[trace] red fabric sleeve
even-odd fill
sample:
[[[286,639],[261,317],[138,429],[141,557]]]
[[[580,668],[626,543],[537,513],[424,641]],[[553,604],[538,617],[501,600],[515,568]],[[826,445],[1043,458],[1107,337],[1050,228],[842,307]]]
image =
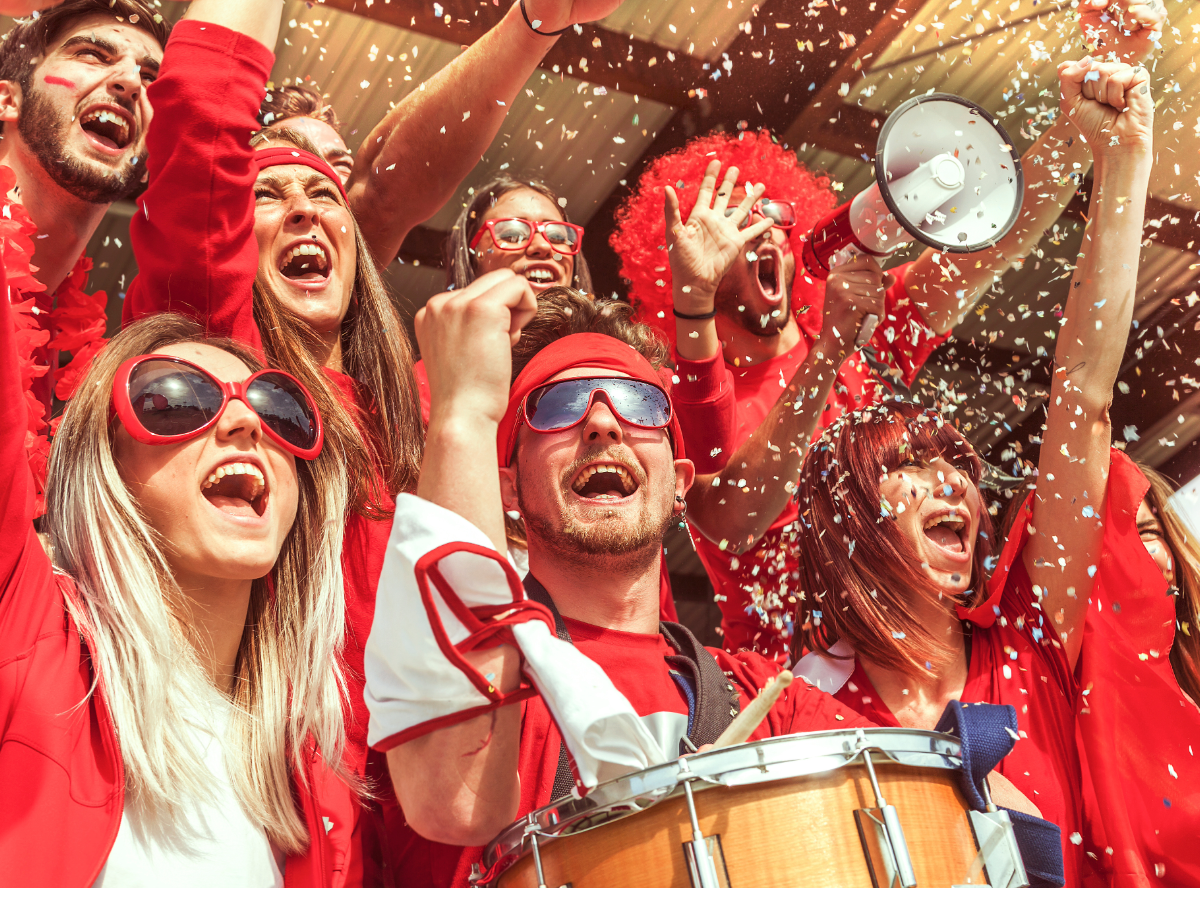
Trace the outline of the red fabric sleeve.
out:
[[[1103,514],[1104,541],[1086,621],[1080,661],[1081,698],[1077,724],[1085,776],[1086,845],[1104,865],[1107,884],[1116,887],[1200,887],[1200,856],[1195,851],[1195,839],[1200,833],[1200,759],[1200,713],[1178,686],[1167,656],[1174,641],[1175,604],[1158,567],[1144,548],[1136,524],[1137,512],[1148,484],[1134,463],[1121,452],[1113,451]]]
[[[672,404],[683,434],[688,457],[696,466],[697,474],[714,474],[722,469],[737,446],[738,422],[732,374],[726,369],[723,356],[719,353],[710,359],[693,361],[676,357],[676,370],[672,391]]]
[[[139,199],[131,224],[131,240],[140,271],[126,294],[122,323],[169,310],[196,318],[212,333],[233,337],[262,348],[252,312],[252,287],[258,267],[258,247],[254,232],[254,182],[258,172],[247,138],[258,128],[256,116],[275,55],[249,37],[214,24],[185,20],[176,25],[166,47],[160,76],[148,90],[155,114],[147,135],[148,189]]]
[[[905,384],[911,386],[917,374],[932,352],[949,338],[951,331],[939,335],[929,328],[916,305],[910,297],[904,284],[910,263],[889,270],[896,280],[886,293],[884,321],[879,324],[870,342],[885,361],[898,370]]]

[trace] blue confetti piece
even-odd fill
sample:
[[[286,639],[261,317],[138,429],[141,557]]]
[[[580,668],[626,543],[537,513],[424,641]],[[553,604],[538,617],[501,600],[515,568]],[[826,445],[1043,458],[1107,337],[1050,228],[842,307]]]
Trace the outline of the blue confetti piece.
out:
[[[905,639],[906,636],[904,632],[893,631],[892,635],[894,639],[901,640]]]
[[[1084,80],[1086,82],[1094,81],[1098,81],[1100,76],[1098,71],[1091,71],[1086,74]]]
[[[1089,505],[1084,507],[1082,511],[1082,515],[1086,518],[1090,518],[1094,517],[1095,513],[1093,507]]]
[[[1094,577],[1097,571],[1097,565],[1090,565],[1087,570],[1089,577]]]

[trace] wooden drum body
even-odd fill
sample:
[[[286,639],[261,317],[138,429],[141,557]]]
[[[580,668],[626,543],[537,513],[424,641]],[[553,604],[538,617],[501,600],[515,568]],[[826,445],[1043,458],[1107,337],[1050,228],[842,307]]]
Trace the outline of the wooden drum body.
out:
[[[701,885],[695,855],[710,851],[717,887],[869,887],[905,883],[925,887],[986,884],[1002,870],[997,854],[1016,852],[1003,812],[981,822],[969,809],[960,789],[961,749],[957,739],[948,735],[904,729],[864,729],[781,737],[697,754],[600,785],[582,799],[568,798],[535,812],[505,831],[486,849],[484,882],[505,887],[688,887]],[[1025,877],[1021,867],[1018,879],[1003,871],[1003,884],[1016,885]],[[691,810],[703,840],[696,843]],[[896,832],[904,848],[894,852]],[[976,835],[988,848],[981,854]]]

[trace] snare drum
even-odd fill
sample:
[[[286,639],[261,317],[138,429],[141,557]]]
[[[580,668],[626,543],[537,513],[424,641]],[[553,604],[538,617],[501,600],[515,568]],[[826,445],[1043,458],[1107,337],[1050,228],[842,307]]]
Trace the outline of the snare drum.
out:
[[[505,887],[831,887],[996,885],[1024,886],[1025,876],[1007,814],[971,812],[960,790],[961,746],[957,738],[946,734],[905,729],[880,728],[822,732],[773,738],[692,755],[601,784],[581,799],[568,797],[534,812],[506,830],[485,849],[485,869],[474,877],[475,883]]]

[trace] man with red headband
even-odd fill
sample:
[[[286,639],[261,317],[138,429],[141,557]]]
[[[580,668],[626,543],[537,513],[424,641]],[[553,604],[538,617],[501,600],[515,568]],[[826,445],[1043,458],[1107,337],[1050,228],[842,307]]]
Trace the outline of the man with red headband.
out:
[[[0,232],[11,302],[14,306],[29,426],[27,449],[40,508],[49,450],[49,415],[54,399],[68,400],[93,357],[104,346],[106,297],[84,293],[91,262],[82,253],[112,203],[130,194],[142,182],[146,170],[144,136],[151,116],[145,90],[156,74],[169,28],[148,4],[138,0],[73,0],[49,10],[47,0],[17,0],[4,4],[4,13],[16,16],[41,11],[35,18],[20,20],[0,41],[0,190],[6,197]],[[62,372],[57,371],[60,350],[74,354]]]
[[[405,884],[463,885],[484,844],[519,816],[567,794],[573,785],[564,739],[582,783],[636,768],[634,748],[648,760],[673,758],[691,744],[709,744],[780,668],[755,654],[732,655],[702,647],[684,627],[659,623],[659,565],[663,535],[680,513],[694,476],[673,411],[666,378],[638,351],[608,335],[579,332],[548,343],[528,361],[510,390],[511,346],[537,307],[528,283],[507,269],[486,274],[463,290],[434,296],[417,318],[417,334],[429,371],[432,407],[418,497],[400,497],[367,653],[367,692],[372,746],[385,751],[406,822],[388,829],[394,870]],[[650,738],[626,722],[618,727],[630,735],[622,769],[581,737],[569,701],[581,679],[544,671],[541,651],[522,630],[540,630],[563,654],[568,641],[601,672],[605,697],[615,687]],[[797,683],[789,687],[753,737],[853,726],[862,721],[813,687]],[[529,574],[523,586],[504,557],[504,512],[524,518],[529,543]],[[468,553],[481,561],[445,566],[448,556]]]
[[[917,261],[886,273],[867,255],[834,268],[824,283],[797,269],[800,242],[810,227],[837,204],[828,179],[812,175],[766,132],[706,136],[652,162],[619,213],[612,243],[643,317],[673,335],[677,363],[677,408],[690,451],[700,473],[739,472],[693,504],[689,516],[699,553],[721,604],[726,650],[753,649],[785,662],[793,624],[796,559],[787,539],[797,514],[791,495],[809,439],[843,413],[910,387],[927,358],[1000,275],[1028,253],[1065,208],[1090,162],[1089,151],[1064,120],[1048,128],[1023,157],[1026,191],[1021,215],[1010,233],[992,249],[967,256],[926,250]],[[1108,16],[1106,0],[1082,3],[1084,35],[1130,62],[1147,54],[1166,17],[1161,4],[1127,3],[1123,17]],[[862,354],[853,345],[861,322],[874,313],[881,324]],[[723,183],[716,188],[722,165],[730,166]]]

